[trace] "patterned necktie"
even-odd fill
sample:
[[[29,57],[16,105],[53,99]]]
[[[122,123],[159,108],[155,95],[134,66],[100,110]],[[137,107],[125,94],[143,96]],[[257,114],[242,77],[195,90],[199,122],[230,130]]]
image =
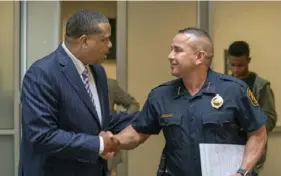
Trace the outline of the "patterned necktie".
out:
[[[82,74],[82,80],[84,84],[88,94],[89,94],[89,96],[95,108],[95,103],[93,95],[90,88],[89,81],[89,72],[87,67],[85,67],[85,69]]]

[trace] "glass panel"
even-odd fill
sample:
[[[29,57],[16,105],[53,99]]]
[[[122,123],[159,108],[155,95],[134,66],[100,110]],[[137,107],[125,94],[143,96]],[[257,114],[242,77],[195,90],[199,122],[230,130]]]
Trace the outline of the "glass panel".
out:
[[[0,129],[9,129],[13,128],[14,118],[14,110],[13,106],[14,98],[13,91],[14,93],[14,88],[13,84],[14,80],[14,2],[10,1],[0,1],[0,24],[6,24],[1,26],[0,31],[0,39],[1,37],[0,44]]]
[[[60,32],[59,28],[60,20],[59,16],[60,12],[60,1],[28,1],[27,6],[27,45],[26,43],[27,51],[27,68],[37,60],[51,53],[58,47],[59,43],[59,36]]]
[[[0,136],[0,164],[0,175],[3,176],[13,176],[14,174],[14,150],[13,137],[11,136]]]

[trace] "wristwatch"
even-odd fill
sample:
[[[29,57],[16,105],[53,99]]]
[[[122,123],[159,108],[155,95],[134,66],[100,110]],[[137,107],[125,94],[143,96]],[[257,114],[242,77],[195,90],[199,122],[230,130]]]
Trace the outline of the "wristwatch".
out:
[[[240,168],[237,172],[238,173],[242,175],[243,176],[251,176],[250,172],[246,170]]]

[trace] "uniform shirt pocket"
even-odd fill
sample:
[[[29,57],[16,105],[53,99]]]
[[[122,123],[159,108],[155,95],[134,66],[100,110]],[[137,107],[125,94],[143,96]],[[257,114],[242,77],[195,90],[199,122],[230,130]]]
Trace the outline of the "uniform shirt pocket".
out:
[[[214,112],[212,113],[204,114],[203,117],[203,126],[221,127],[228,124],[228,125],[233,123],[234,119],[233,113],[231,112]]]
[[[234,139],[238,134],[240,130],[235,119],[233,112],[214,112],[212,113],[204,114],[202,119],[203,127],[204,141],[210,143],[233,143]]]
[[[182,144],[183,137],[182,124],[182,115],[178,115],[168,118],[166,118],[160,117],[160,124],[163,130],[164,135],[166,140],[166,147],[170,149],[176,149],[181,148]]]

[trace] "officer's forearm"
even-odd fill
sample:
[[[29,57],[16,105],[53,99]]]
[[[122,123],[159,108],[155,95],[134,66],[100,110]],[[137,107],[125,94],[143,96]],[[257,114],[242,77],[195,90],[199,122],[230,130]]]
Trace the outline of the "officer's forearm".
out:
[[[139,133],[130,125],[116,135],[115,136],[116,139],[119,140],[120,144],[120,149],[127,150],[131,150],[135,148],[146,140],[149,136],[150,135],[144,135],[146,134]]]
[[[248,139],[246,146],[242,164],[241,168],[243,169],[252,171],[252,170],[260,158],[264,150],[267,139],[267,137],[265,125],[262,126],[262,127],[255,131],[249,134]]]

